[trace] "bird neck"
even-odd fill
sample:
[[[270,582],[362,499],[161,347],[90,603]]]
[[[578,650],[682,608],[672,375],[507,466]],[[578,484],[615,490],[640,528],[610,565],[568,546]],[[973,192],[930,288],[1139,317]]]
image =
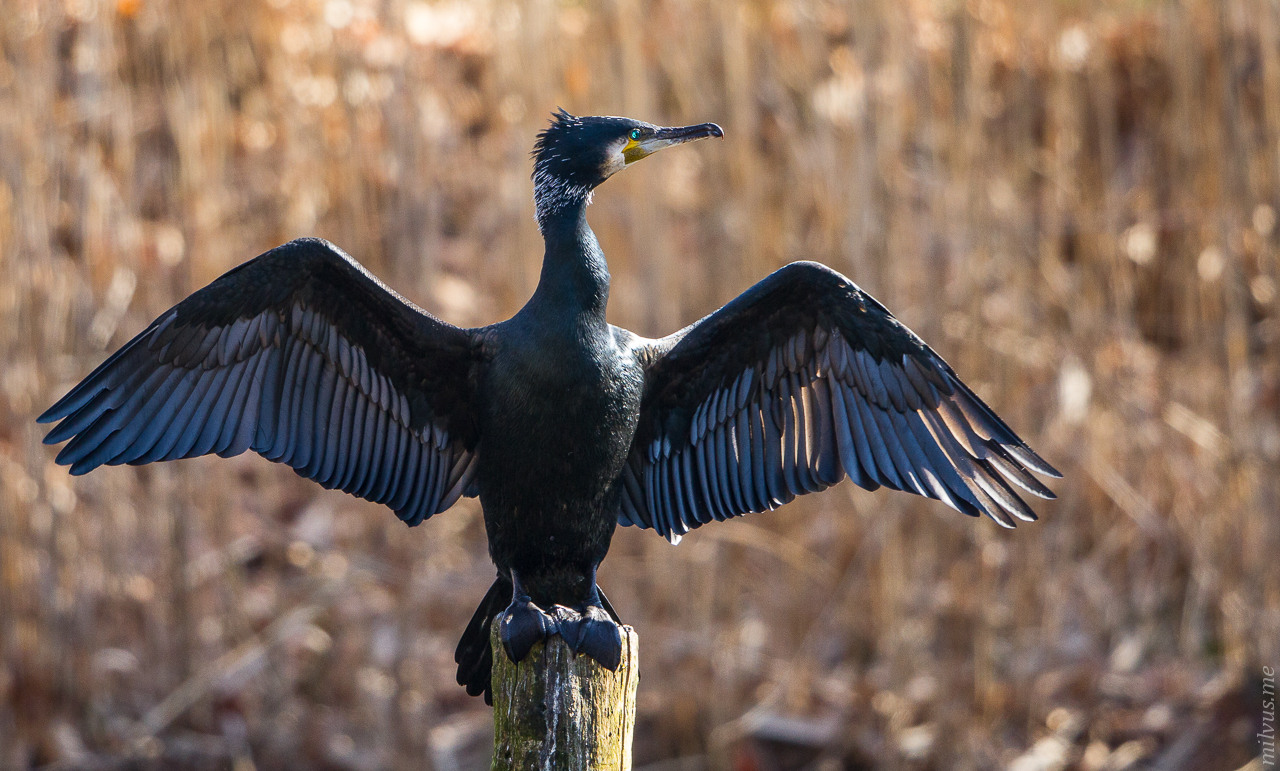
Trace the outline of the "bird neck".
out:
[[[592,186],[575,182],[553,171],[550,166],[550,159],[540,157],[536,162],[533,176],[536,217],[540,228],[545,234],[547,223],[551,220],[563,217],[591,203],[593,192]]]
[[[584,316],[603,323],[608,296],[610,279],[606,260],[595,236],[588,224],[585,215],[587,200],[578,200],[538,217],[545,244],[545,253],[539,283],[529,305],[550,310],[558,317],[578,319]]]

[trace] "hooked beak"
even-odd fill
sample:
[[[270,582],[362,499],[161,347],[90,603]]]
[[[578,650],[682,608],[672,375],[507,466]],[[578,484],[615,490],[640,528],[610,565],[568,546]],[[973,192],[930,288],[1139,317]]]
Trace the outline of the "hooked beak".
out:
[[[629,140],[622,152],[626,165],[630,164],[667,147],[708,137],[723,137],[723,130],[716,123],[704,123],[682,127],[660,127],[650,135],[636,140]]]

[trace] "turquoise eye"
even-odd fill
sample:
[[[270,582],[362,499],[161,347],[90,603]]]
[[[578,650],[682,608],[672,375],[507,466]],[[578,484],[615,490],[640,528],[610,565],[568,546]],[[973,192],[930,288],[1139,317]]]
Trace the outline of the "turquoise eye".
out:
[[[640,140],[641,132],[639,128],[632,130],[629,135],[631,140],[636,141]]]

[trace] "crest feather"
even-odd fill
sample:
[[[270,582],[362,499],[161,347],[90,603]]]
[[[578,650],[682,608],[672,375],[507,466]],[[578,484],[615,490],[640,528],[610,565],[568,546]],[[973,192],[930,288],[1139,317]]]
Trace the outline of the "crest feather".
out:
[[[558,107],[556,111],[552,113],[549,126],[537,134],[535,143],[531,155],[536,159],[554,143],[555,137],[559,132],[569,128],[581,126],[582,122],[580,118],[569,113],[562,107]]]

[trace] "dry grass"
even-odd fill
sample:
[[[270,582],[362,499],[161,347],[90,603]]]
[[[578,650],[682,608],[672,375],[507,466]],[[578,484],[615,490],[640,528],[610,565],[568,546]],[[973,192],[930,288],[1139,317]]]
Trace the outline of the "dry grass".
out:
[[[815,258],[850,274],[929,340],[1066,476],[1040,522],[1009,533],[913,498],[839,488],[769,514],[699,531],[675,549],[648,533],[620,532],[601,581],[644,642],[639,764],[684,757],[669,768],[1235,769],[1257,753],[1261,666],[1280,666],[1280,226],[1280,12],[1274,0],[1014,2],[1010,0],[735,3],[649,2],[278,0],[261,4],[8,0],[0,17],[0,732],[0,767],[480,767],[488,711],[453,684],[452,645],[491,577],[474,500],[412,531],[375,506],[317,488],[256,457],[103,470],[74,481],[53,462],[32,417],[160,311],[235,264],[295,235],[320,234],[342,245],[405,294],[457,324],[483,324],[511,314],[533,290],[541,247],[531,215],[528,148],[550,109],[629,114],[662,122],[720,121],[728,136],[650,161],[602,188],[590,215],[614,269],[613,322],[663,334],[713,309],[786,260]]]

